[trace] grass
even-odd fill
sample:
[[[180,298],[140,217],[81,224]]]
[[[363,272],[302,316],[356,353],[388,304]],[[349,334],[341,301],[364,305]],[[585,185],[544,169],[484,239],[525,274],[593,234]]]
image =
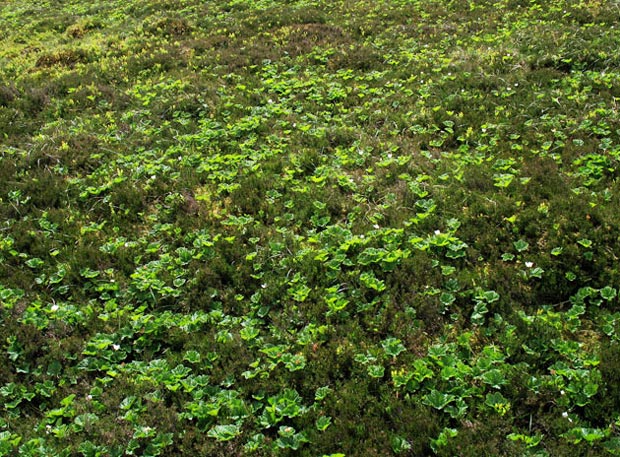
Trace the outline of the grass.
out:
[[[0,455],[260,455],[464,455],[618,455],[620,450],[618,267],[618,192],[620,67],[618,59],[620,8],[616,2],[576,0],[533,1],[264,1],[34,2],[0,2]]]

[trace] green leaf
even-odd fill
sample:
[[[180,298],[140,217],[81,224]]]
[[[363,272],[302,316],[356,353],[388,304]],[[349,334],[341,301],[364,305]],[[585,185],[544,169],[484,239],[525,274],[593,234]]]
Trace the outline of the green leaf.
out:
[[[276,441],[277,446],[284,449],[288,448],[290,449],[297,450],[303,443],[308,442],[308,440],[303,433],[297,433],[293,427],[287,426],[281,426],[278,431],[279,437]]]
[[[488,309],[487,305],[483,302],[478,302],[475,306],[471,316],[471,320],[474,325],[480,325],[484,324],[484,320],[485,320],[484,316],[488,313]]]
[[[435,373],[428,367],[428,363],[422,359],[417,359],[413,362],[413,366],[415,370],[414,377],[416,381],[421,382],[426,379],[431,379]],[[430,348],[429,351],[430,353]]]
[[[401,353],[406,350],[400,339],[397,339],[392,337],[388,337],[381,343],[384,350],[387,355],[395,358]]]
[[[451,275],[452,274],[456,271],[456,268],[452,266],[444,265],[441,266],[441,271],[442,275],[447,276]]]
[[[4,456],[15,455],[13,451],[19,444],[21,441],[21,436],[12,433],[8,431],[2,431],[0,434],[0,455]]]
[[[533,277],[541,279],[544,272],[544,269],[543,269],[539,267],[534,267],[536,268],[531,269],[529,273],[530,273],[530,276]]]
[[[74,422],[74,429],[77,431],[82,431],[86,427],[94,425],[99,419],[98,415],[91,413],[85,413],[79,415],[75,417]]]
[[[512,441],[523,441],[528,448],[537,446],[542,440],[543,436],[538,434],[533,436],[525,435],[523,434],[511,433],[506,437]]]
[[[492,303],[498,300],[499,300],[500,296],[496,291],[492,290],[488,290],[483,293],[483,296],[487,303]]]
[[[379,280],[372,272],[363,272],[360,276],[360,280],[363,285],[368,288],[380,292],[386,289],[386,286],[383,280]]]
[[[499,388],[507,383],[506,378],[501,370],[497,369],[492,369],[480,375],[484,383],[488,384],[495,388]]]
[[[123,399],[119,405],[119,408],[124,411],[126,411],[132,408],[132,407],[136,402],[138,397],[134,396],[128,396]]]
[[[379,249],[370,247],[367,248],[358,256],[357,263],[364,266],[368,266],[372,263],[379,263],[385,256],[387,252],[383,249]]]
[[[449,245],[445,256],[451,259],[456,259],[461,258],[466,256],[466,249],[468,246],[466,243],[460,241],[454,242]]]
[[[315,423],[317,430],[321,431],[325,431],[331,424],[331,417],[327,416],[322,416],[317,419]]]
[[[440,296],[440,303],[445,307],[450,306],[456,299],[456,297],[451,293],[447,292],[443,292]]]
[[[602,298],[608,301],[610,301],[614,299],[617,295],[617,290],[611,286],[607,286],[600,290],[600,294]]]
[[[510,408],[510,402],[499,392],[495,392],[486,394],[485,404],[493,408],[502,416],[507,413]]]
[[[462,419],[465,415],[468,409],[468,406],[462,398],[457,398],[454,403],[447,406],[443,409],[454,419]]]
[[[201,355],[198,351],[194,350],[188,350],[184,355],[183,360],[187,361],[193,364],[198,363],[201,361]]]
[[[207,433],[208,437],[214,438],[218,441],[227,441],[231,440],[240,435],[240,425],[232,424],[227,425],[217,425],[210,429]]]
[[[503,188],[507,188],[511,183],[514,180],[515,176],[514,174],[506,173],[500,173],[502,174],[498,174],[494,175],[494,184],[496,187]]]
[[[367,371],[369,375],[370,376],[374,378],[383,378],[385,370],[386,369],[382,366],[378,365],[372,365],[368,366]]]
[[[296,284],[291,287],[288,291],[292,299],[300,303],[305,301],[309,295],[312,289],[305,284]]]
[[[447,445],[449,439],[458,436],[458,430],[456,429],[445,427],[436,439],[431,439],[431,447],[434,452],[438,453],[439,449]]]
[[[151,441],[151,442],[147,448],[153,448],[152,451],[154,452],[151,454],[155,456],[160,455],[162,449],[173,444],[173,433],[158,433]]]
[[[250,341],[254,339],[260,334],[260,330],[258,328],[251,326],[246,326],[241,329],[239,333],[242,339],[246,341]]]
[[[44,266],[44,261],[39,258],[35,257],[30,259],[25,262],[27,266],[34,269],[42,266],[43,264]]]
[[[76,395],[74,394],[70,394],[62,399],[60,403],[62,406],[67,407],[71,406],[73,403],[76,397]]]
[[[581,427],[577,427],[570,430],[566,433],[563,436],[573,440],[575,444],[580,442],[584,440],[590,443],[604,439],[607,435],[603,429]]]
[[[411,443],[404,438],[403,438],[399,436],[393,436],[391,440],[391,446],[394,453],[398,454],[405,451],[410,450],[412,447]]]
[[[529,243],[521,239],[520,240],[513,242],[513,244],[515,248],[518,252],[523,252],[527,250],[529,246]]]
[[[561,255],[563,251],[563,248],[561,247],[556,247],[552,249],[551,252],[552,255],[557,256]]]
[[[179,262],[181,265],[186,265],[191,262],[195,253],[195,251],[184,247],[179,247],[176,252],[177,252],[178,256]]]
[[[597,394],[599,385],[597,384],[589,382],[583,387],[583,394],[588,398],[590,398]]]
[[[443,393],[434,389],[432,389],[430,393],[424,396],[424,402],[429,405],[436,409],[440,410],[442,409],[456,398],[454,395]]]
[[[306,361],[305,357],[301,354],[296,354],[287,353],[283,354],[281,359],[287,369],[292,372],[304,369],[306,365]]]
[[[21,355],[23,351],[23,348],[21,344],[18,340],[16,336],[12,335],[7,338],[8,345],[7,352],[11,361],[16,361]]]
[[[258,451],[264,444],[265,439],[265,435],[261,433],[260,433],[253,435],[249,441],[244,445],[244,450],[249,453]]]
[[[577,243],[585,248],[589,248],[591,247],[593,243],[591,240],[587,239],[584,238],[577,241]]]
[[[315,393],[315,399],[316,401],[320,401],[326,398],[329,393],[330,393],[332,389],[328,386],[324,386],[318,388]]]

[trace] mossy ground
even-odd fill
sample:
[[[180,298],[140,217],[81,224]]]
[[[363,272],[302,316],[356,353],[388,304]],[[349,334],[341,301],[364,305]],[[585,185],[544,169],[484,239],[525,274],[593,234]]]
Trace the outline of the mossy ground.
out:
[[[592,0],[516,1],[321,0],[261,1],[132,0],[96,2],[18,0],[0,3],[0,455],[348,455],[618,455],[620,451],[618,260],[620,247],[618,163],[620,156],[620,8],[617,2]]]

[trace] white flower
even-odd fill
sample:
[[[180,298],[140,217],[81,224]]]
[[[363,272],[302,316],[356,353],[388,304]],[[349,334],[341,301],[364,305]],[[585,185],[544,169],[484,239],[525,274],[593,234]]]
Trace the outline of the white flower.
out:
[[[434,233],[436,235],[440,235],[441,233],[441,231],[439,230],[435,230]]]
[[[568,418],[568,411],[567,413],[566,411],[562,413],[562,417],[564,418]]]
[[[53,306],[52,304],[51,310],[52,312],[56,312],[59,308],[59,305],[55,304]]]
[[[116,344],[113,344],[112,347],[114,351],[118,351],[120,349],[120,345]]]
[[[534,264],[532,263],[534,262],[525,262],[525,266],[528,268],[532,268]]]

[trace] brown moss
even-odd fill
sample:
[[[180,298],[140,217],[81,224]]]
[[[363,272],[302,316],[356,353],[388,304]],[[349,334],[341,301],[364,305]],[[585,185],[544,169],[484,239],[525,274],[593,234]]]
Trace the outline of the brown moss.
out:
[[[0,85],[0,107],[6,107],[12,102],[13,102],[18,95],[18,93],[16,89],[10,86],[4,85]]]
[[[143,27],[144,31],[150,34],[173,37],[182,37],[190,34],[193,28],[187,19],[182,17],[166,17],[153,20],[149,19],[145,20]]]
[[[66,28],[65,33],[68,37],[75,39],[81,39],[90,31],[101,27],[101,24],[90,20],[82,20],[84,21],[79,21],[71,25]]]
[[[88,56],[87,52],[81,49],[67,49],[54,52],[42,54],[37,60],[35,64],[35,68],[48,68],[56,66],[61,66],[71,68],[75,67],[78,63],[86,63],[88,60]]]
[[[333,47],[338,46],[341,42],[347,38],[342,28],[328,24],[318,23],[309,23],[305,24],[295,24],[281,28],[275,35],[282,35],[282,42],[281,49],[293,57],[297,57],[308,53],[313,50],[316,46],[323,47]]]

